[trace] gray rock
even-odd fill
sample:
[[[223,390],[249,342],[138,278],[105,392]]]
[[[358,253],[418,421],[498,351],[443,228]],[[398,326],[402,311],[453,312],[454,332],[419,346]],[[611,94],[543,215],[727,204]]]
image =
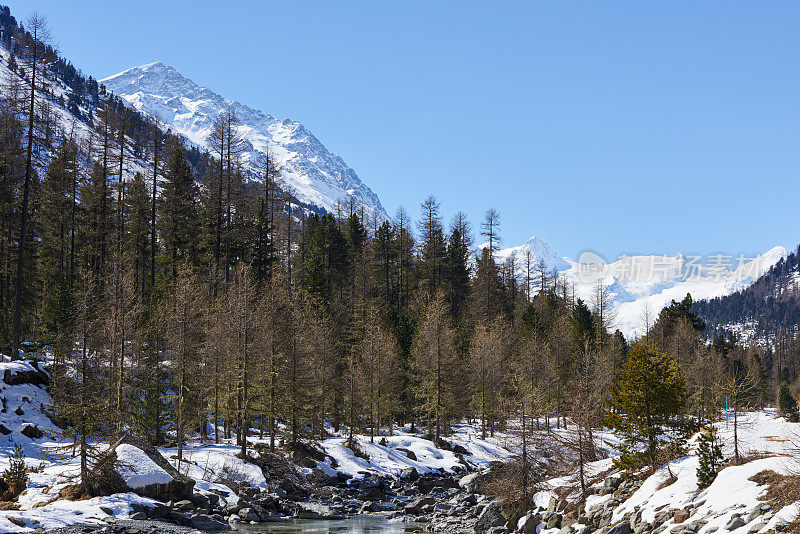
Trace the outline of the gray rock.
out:
[[[746,524],[745,520],[738,515],[734,515],[729,522],[725,527],[726,530],[731,531],[738,529]]]
[[[120,432],[111,442],[109,448],[100,455],[91,470],[90,485],[87,489],[90,494],[100,496],[131,492],[147,497],[162,501],[186,499],[192,496],[195,482],[194,480],[182,474],[150,444],[144,440]],[[134,488],[128,487],[117,469],[129,467],[120,465],[117,457],[116,448],[123,444],[132,446],[140,450],[154,463],[172,477],[169,482],[161,484],[150,484],[142,487]]]
[[[558,502],[557,498],[555,496],[551,496],[548,504],[547,511],[550,512],[555,512],[557,508]]]
[[[408,480],[413,481],[419,478],[419,474],[416,468],[410,467],[401,471],[400,476],[404,479]]]
[[[231,530],[229,524],[218,516],[214,517],[203,514],[196,514],[190,517],[190,523],[188,526],[207,532],[214,532]]]
[[[542,518],[540,514],[531,512],[529,512],[521,518],[517,524],[517,530],[525,534],[535,534],[538,526],[541,522]]]
[[[557,528],[561,528],[562,517],[561,514],[553,513],[548,519],[546,525],[547,529]]]
[[[260,517],[251,507],[246,507],[239,510],[238,514],[243,521],[253,521],[257,522],[260,521]]]
[[[623,522],[611,528],[608,532],[608,534],[630,534],[631,530],[628,522]]]
[[[183,511],[190,510],[194,508],[194,504],[190,500],[186,499],[188,500],[182,500],[175,503],[173,507],[181,511]]]
[[[755,519],[761,515],[762,511],[760,506],[756,506],[748,515],[746,520],[745,523],[750,523],[755,520]]]
[[[501,504],[497,501],[493,501],[485,507],[477,519],[474,529],[474,533],[487,533],[493,527],[505,526],[506,520],[501,511]]]

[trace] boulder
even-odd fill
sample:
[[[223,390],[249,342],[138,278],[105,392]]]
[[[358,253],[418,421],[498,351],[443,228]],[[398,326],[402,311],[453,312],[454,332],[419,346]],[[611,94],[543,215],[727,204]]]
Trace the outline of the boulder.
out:
[[[405,453],[408,458],[413,461],[417,461],[417,457],[414,452],[406,448],[397,447],[396,450]]]
[[[529,512],[521,518],[519,520],[517,523],[517,531],[518,531],[524,534],[536,534],[538,525],[541,523],[541,515],[531,512]]]
[[[547,519],[546,528],[549,529],[557,528],[559,529],[561,528],[562,516],[558,513],[554,513]]]
[[[379,486],[374,486],[360,491],[358,495],[358,499],[365,501],[380,501],[385,500],[386,496],[384,492]]]
[[[623,522],[611,528],[608,532],[608,534],[630,534],[631,532],[630,526],[628,522]]]
[[[49,375],[38,367],[38,362],[34,360],[32,361],[25,361],[11,362],[5,370],[3,374],[3,382],[9,385],[30,384],[42,387],[49,385],[50,379]]]
[[[744,520],[738,514],[734,514],[729,522],[725,527],[726,530],[731,531],[738,529],[746,524]]]
[[[209,532],[226,531],[230,530],[230,525],[219,516],[210,516],[203,514],[196,514],[189,517],[189,526],[204,532]]]
[[[36,425],[30,424],[26,424],[20,432],[23,435],[31,439],[39,439],[44,436],[43,432]]]
[[[430,475],[420,476],[417,482],[420,492],[425,493],[430,493],[435,488],[449,488],[460,489],[457,481],[449,477],[443,477]]]
[[[400,476],[402,478],[411,481],[417,480],[419,477],[419,473],[415,467],[410,467],[401,471]]]
[[[97,496],[117,493],[134,492],[142,496],[164,501],[170,500],[177,501],[185,500],[192,496],[195,481],[180,473],[151,445],[145,441],[120,433],[111,443],[108,450],[102,454],[89,474],[87,489],[90,494]],[[191,501],[187,501],[191,507]]]
[[[484,508],[477,520],[474,527],[474,532],[478,534],[488,533],[492,527],[505,527],[506,519],[503,515],[501,509],[501,503],[497,501],[493,501]]]
[[[413,515],[420,515],[424,513],[424,508],[427,506],[432,506],[437,502],[434,498],[426,496],[417,499],[406,505],[404,510],[406,514]]]
[[[239,510],[238,514],[241,519],[247,521],[252,521],[256,522],[260,521],[260,517],[251,507],[246,507]]]

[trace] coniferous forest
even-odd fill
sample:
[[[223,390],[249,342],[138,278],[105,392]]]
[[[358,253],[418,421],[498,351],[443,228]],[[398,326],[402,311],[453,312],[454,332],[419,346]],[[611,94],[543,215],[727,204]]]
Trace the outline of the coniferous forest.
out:
[[[157,447],[172,447],[179,467],[188,443],[234,443],[242,459],[259,452],[276,452],[342,435],[355,451],[360,439],[378,443],[402,428],[446,449],[457,425],[469,424],[482,439],[513,435],[519,442],[493,489],[510,502],[527,502],[557,465],[580,468],[574,483],[582,503],[593,490],[587,465],[606,456],[598,435],[611,432],[620,437],[615,466],[631,474],[656,469],[685,453],[686,439],[702,429],[704,455],[701,484],[710,485],[721,466],[714,427],[724,409],[734,415],[775,405],[787,416],[795,417],[800,348],[796,331],[796,300],[759,297],[784,270],[797,271],[794,253],[749,290],[730,296],[724,309],[718,301],[695,303],[690,295],[647,318],[647,335],[632,341],[616,330],[608,291],[601,285],[587,302],[576,297],[570,281],[529,258],[525,266],[497,259],[503,228],[501,214],[490,208],[477,229],[463,212],[445,221],[441,206],[448,198],[421,195],[419,205],[399,210],[389,219],[367,215],[355,200],[343,198],[334,213],[299,202],[283,182],[281,165],[268,153],[257,171],[243,164],[244,144],[234,112],[220,114],[213,126],[213,150],[203,151],[131,108],[57,54],[42,16],[19,24],[6,6],[0,10],[0,36],[13,77],[0,97],[0,348],[12,360],[46,362],[52,403],[44,408],[80,460],[79,486],[91,488],[93,467],[106,445],[123,431]],[[732,309],[764,318],[751,299],[784,316],[780,346],[744,342],[723,333],[709,343],[706,317],[716,326],[741,319]],[[91,125],[91,136],[80,136],[66,128],[55,107]],[[732,457],[745,458],[735,432]]]

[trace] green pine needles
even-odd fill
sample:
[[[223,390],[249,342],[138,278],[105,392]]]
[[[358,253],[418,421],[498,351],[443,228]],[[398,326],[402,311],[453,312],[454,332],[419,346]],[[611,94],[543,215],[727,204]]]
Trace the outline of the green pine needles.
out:
[[[796,422],[800,421],[800,414],[798,411],[798,400],[791,393],[787,384],[782,383],[779,390],[778,403],[780,411],[790,422]]]
[[[615,462],[620,467],[627,470],[634,470],[643,466],[655,466],[659,459],[659,450],[672,441],[669,431],[683,430],[684,426],[679,416],[685,404],[685,377],[680,371],[675,357],[660,351],[655,345],[643,341],[638,343],[631,349],[628,359],[615,374],[615,382],[610,388],[607,400],[608,407],[603,414],[603,423],[623,436],[621,455]]]
[[[699,460],[699,466],[697,470],[698,488],[700,490],[707,488],[713,482],[717,475],[723,459],[721,449],[714,425],[710,424],[703,427],[699,439],[699,444],[697,453]]]
[[[4,475],[5,480],[9,487],[8,491],[11,498],[14,498],[24,491],[27,485],[28,475],[28,470],[25,463],[25,455],[21,444],[14,444],[14,454],[13,452],[10,462],[9,468],[5,470]]]

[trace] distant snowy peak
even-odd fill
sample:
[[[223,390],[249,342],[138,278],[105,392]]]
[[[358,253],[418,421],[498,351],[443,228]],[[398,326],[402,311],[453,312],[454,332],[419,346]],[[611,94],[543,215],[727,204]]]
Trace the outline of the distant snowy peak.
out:
[[[139,111],[154,117],[196,145],[211,150],[210,138],[215,120],[220,112],[230,107],[239,119],[238,132],[247,140],[248,146],[243,161],[253,170],[268,149],[281,165],[285,182],[297,199],[335,213],[338,203],[347,203],[350,197],[363,206],[367,215],[385,219],[386,213],[377,196],[338,155],[332,153],[300,123],[288,119],[278,120],[270,115],[237,102],[229,100],[181,75],[177,70],[159,61],[127,70],[100,81],[111,91],[122,98]]]
[[[544,262],[548,274],[555,272],[574,287],[575,296],[590,304],[594,302],[598,287],[602,285],[611,299],[615,318],[615,326],[630,339],[643,334],[647,321],[651,324],[662,308],[673,300],[680,301],[688,293],[696,300],[725,296],[750,286],[773,266],[789,254],[783,246],[777,246],[759,255],[737,255],[715,254],[707,256],[696,256],[680,253],[674,256],[664,255],[634,255],[621,257],[610,263],[594,252],[583,252],[577,260],[559,256],[548,243],[536,235],[522,245],[500,249],[495,253],[498,263],[513,262],[516,273],[521,279],[528,275],[528,264],[531,268],[531,277],[536,275],[540,261]],[[489,245],[481,244],[477,252]]]
[[[502,248],[496,252],[496,262],[502,263],[513,261],[515,268],[518,272],[526,272],[529,265],[532,273],[543,263],[547,272],[558,271],[562,271],[569,268],[570,264],[556,253],[548,243],[538,236],[534,235],[528,241],[521,245],[512,247]],[[478,247],[478,252],[489,246],[487,242]]]

